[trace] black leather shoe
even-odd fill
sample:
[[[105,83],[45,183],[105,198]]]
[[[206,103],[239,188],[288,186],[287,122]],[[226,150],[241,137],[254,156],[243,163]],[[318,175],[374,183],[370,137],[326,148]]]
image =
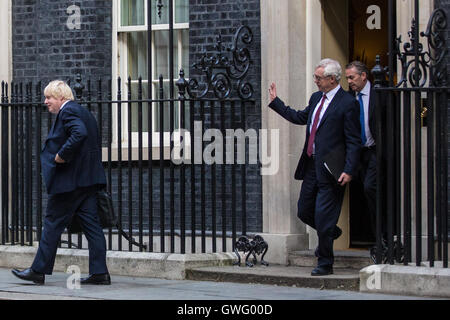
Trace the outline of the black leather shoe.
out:
[[[15,269],[12,270],[12,274],[21,279],[27,281],[31,281],[37,284],[44,284],[45,280],[45,275],[40,273],[35,272],[30,268],[29,268],[22,271]]]
[[[94,274],[90,275],[86,278],[82,278],[80,281],[81,284],[86,284],[105,285],[110,285],[111,283],[110,275],[107,273],[103,274]]]
[[[342,234],[342,229],[337,226],[336,225],[333,235],[333,240],[335,240],[339,238]]]
[[[329,275],[333,274],[333,268],[331,267],[321,267],[319,266],[312,270],[311,275],[314,276],[322,276]]]

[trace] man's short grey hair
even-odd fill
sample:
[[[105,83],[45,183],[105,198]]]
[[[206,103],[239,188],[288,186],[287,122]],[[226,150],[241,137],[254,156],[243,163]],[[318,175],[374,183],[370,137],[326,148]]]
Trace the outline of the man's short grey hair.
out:
[[[363,63],[359,61],[353,61],[346,66],[346,70],[348,69],[355,68],[358,74],[361,75],[363,72],[366,73],[366,76],[369,76],[369,71],[366,65]]]
[[[321,60],[317,66],[316,65],[316,69],[322,67],[324,68],[324,76],[334,76],[337,82],[339,82],[341,78],[342,74],[342,69],[339,63],[339,62],[336,61],[332,59],[327,58],[322,60]]]

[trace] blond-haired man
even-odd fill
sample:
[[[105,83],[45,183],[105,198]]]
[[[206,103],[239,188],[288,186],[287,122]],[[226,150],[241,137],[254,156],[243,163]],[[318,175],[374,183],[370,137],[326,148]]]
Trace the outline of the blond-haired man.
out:
[[[76,214],[88,241],[89,249],[89,270],[90,276],[81,280],[81,284],[110,284],[111,282],[106,263],[106,241],[97,215],[96,196],[96,191],[105,186],[106,179],[101,160],[100,142],[96,120],[88,110],[75,102],[71,89],[64,81],[56,80],[49,83],[44,91],[45,99],[49,112],[56,114],[56,119],[48,135],[41,153],[42,174],[45,182],[48,194],[48,200],[42,235],[37,253],[31,267],[22,271],[16,269],[12,270],[13,274],[21,279],[44,285],[45,279],[45,274],[52,274],[58,244],[61,234]]]

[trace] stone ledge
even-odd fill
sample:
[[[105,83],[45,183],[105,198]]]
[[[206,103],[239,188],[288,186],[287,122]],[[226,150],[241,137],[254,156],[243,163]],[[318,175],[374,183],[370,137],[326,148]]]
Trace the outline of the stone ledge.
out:
[[[359,276],[357,270],[335,270],[335,274],[321,277],[311,276],[311,268],[307,267],[296,267],[280,265],[271,265],[267,267],[258,265],[251,268],[234,266],[212,267],[202,267],[187,270],[187,280],[204,281],[227,282],[263,284],[282,286],[290,286],[308,288],[316,288],[332,290],[344,290],[357,291],[359,287]]]
[[[431,267],[424,267],[397,265],[372,265],[365,268],[360,271],[360,292],[383,293],[407,295],[426,296],[441,297],[450,298],[450,269],[446,268]]]
[[[193,268],[207,266],[218,266],[231,265],[235,259],[235,255],[231,253],[217,253],[187,254],[165,253],[133,252],[107,251],[107,264],[110,274],[117,275],[171,279],[178,280],[186,278],[186,270]],[[0,267],[9,268],[17,268],[21,269],[30,267],[36,254],[37,248],[33,247],[7,246],[0,246]],[[54,271],[66,272],[67,268],[71,265],[77,265],[83,274],[89,272],[88,250],[72,249],[65,249],[59,248],[55,262]]]

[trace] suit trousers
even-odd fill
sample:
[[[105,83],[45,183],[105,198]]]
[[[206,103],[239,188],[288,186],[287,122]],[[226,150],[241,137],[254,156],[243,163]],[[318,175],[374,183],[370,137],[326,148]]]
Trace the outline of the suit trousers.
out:
[[[361,153],[361,159],[359,173],[359,178],[364,188],[364,193],[371,221],[371,228],[375,236],[376,234],[376,204],[377,182],[377,170],[376,147],[369,148],[363,147]],[[382,234],[385,239],[386,237],[386,221],[385,210],[382,210]],[[381,170],[382,174],[381,177],[384,182],[384,177],[383,170]]]
[[[308,162],[298,202],[298,217],[305,223],[317,231],[318,239],[318,248],[315,253],[318,257],[318,266],[323,267],[328,267],[332,266],[334,261],[333,244],[336,225],[338,221],[342,205],[345,188],[340,186],[333,179],[325,183],[317,181],[315,163],[311,157]]]
[[[49,195],[43,230],[38,250],[31,268],[36,272],[47,274],[52,274],[58,245],[61,235],[72,219],[73,215],[77,213],[83,232],[88,240],[89,254],[89,274],[102,274],[108,272],[106,264],[106,242],[97,213],[96,186],[88,187],[78,188],[73,191],[65,193]]]

